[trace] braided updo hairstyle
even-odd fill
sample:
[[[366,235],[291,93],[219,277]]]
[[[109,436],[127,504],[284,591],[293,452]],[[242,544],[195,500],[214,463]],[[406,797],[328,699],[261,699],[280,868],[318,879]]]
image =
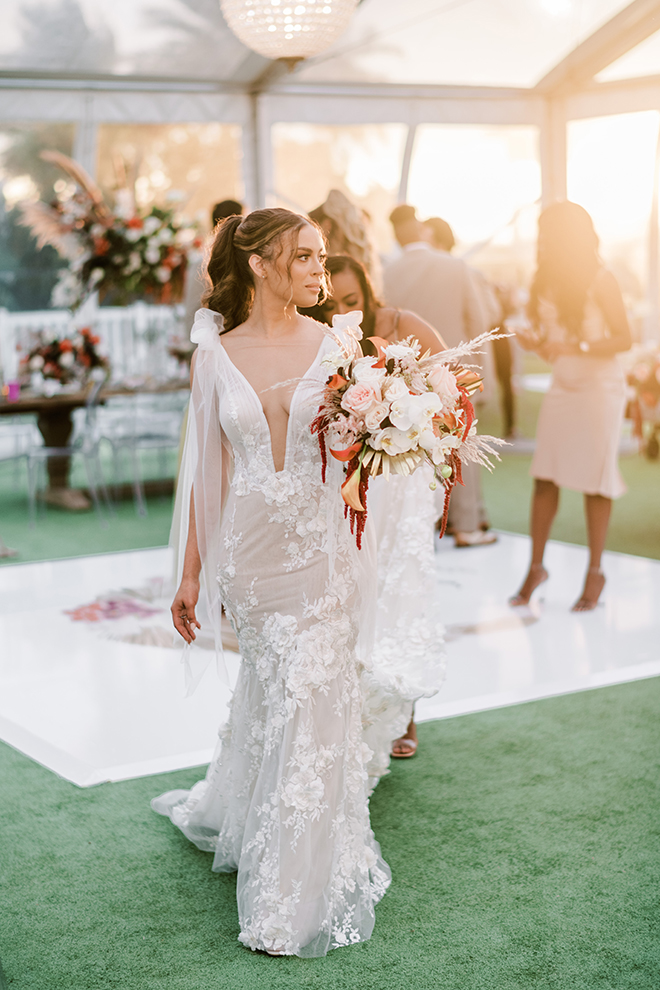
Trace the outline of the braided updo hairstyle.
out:
[[[304,226],[312,226],[324,237],[323,233],[316,223],[303,216],[283,208],[272,208],[253,211],[246,216],[231,216],[219,224],[207,266],[208,281],[212,284],[203,295],[202,304],[224,317],[224,333],[247,321],[253,304],[255,289],[255,276],[249,264],[249,257],[255,254],[267,261],[274,262],[286,249],[289,238],[292,243],[287,269],[289,273],[296,253],[298,233]],[[323,300],[326,294],[322,291]]]

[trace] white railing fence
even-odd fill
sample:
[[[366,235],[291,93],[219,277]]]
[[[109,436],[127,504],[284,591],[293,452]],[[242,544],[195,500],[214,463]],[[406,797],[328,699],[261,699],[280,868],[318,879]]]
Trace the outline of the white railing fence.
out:
[[[46,331],[58,337],[72,334],[78,329],[88,325],[100,338],[100,349],[110,360],[112,381],[141,377],[161,379],[176,376],[178,368],[176,360],[169,355],[168,348],[174,341],[184,339],[183,307],[150,305],[141,302],[125,307],[99,307],[93,303],[87,305],[74,316],[67,310],[50,310],[23,312],[10,312],[0,308],[0,370],[5,381],[16,379],[20,358],[33,346],[37,332]]]

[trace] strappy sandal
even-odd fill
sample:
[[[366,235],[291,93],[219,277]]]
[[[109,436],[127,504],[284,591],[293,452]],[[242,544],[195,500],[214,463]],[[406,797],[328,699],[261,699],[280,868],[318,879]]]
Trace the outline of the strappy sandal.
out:
[[[604,573],[600,568],[589,568],[587,574],[587,579],[585,582],[585,591],[586,589],[586,584],[590,576],[595,576],[601,579],[599,582],[600,586],[595,599],[586,597],[584,592],[570,610],[575,613],[592,611],[600,604],[599,599],[605,586],[606,580]]]
[[[531,600],[533,594],[549,579],[549,574],[542,564],[531,564],[529,570],[529,574],[533,573],[537,574],[540,578],[534,585],[528,596],[526,596],[522,593],[522,589],[516,595],[512,596],[508,599],[508,604],[513,607],[527,606]]]
[[[418,745],[418,741],[407,737],[401,737],[394,741],[391,748],[391,758],[404,759],[410,758],[416,755]],[[398,744],[404,744],[410,748],[410,752],[394,752],[394,746]]]

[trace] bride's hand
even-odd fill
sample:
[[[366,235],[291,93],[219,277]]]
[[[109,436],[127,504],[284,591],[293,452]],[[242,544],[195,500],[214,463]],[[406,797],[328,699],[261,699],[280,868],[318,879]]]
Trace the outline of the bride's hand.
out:
[[[196,639],[195,628],[200,629],[201,627],[195,615],[195,608],[198,602],[200,585],[198,579],[184,578],[175,596],[171,609],[174,627],[189,645]]]

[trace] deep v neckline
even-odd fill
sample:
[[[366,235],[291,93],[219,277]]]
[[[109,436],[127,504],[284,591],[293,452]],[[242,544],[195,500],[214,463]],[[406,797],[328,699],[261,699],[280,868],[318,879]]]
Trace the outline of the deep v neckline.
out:
[[[259,394],[245,375],[233,361],[225,347],[221,342],[222,351],[235,373],[243,380],[256,401],[268,438],[268,444],[273,474],[280,474],[286,471],[289,451],[289,434],[295,401],[301,384],[305,381],[317,364],[323,347],[328,338],[323,335],[313,361],[298,381],[291,395],[291,399],[288,413],[283,464],[281,471],[276,470],[273,453],[272,435],[269,423],[262,404]]]

